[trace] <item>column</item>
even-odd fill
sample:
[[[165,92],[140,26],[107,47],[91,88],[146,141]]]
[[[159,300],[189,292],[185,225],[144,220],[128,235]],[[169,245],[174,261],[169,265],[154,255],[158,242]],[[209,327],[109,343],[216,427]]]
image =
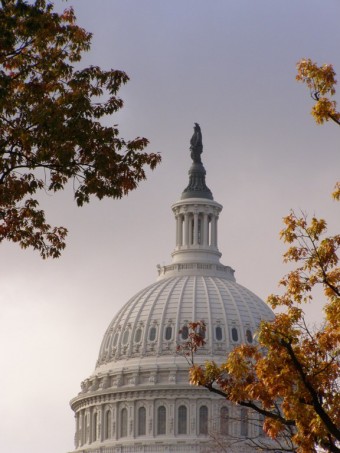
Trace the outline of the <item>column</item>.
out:
[[[217,224],[217,220],[215,215],[212,216],[211,225],[211,246],[216,247],[217,245],[217,227],[216,229]]]
[[[88,435],[88,417],[85,410],[83,411],[82,424],[83,427],[82,432],[82,445],[83,445],[87,442],[88,438],[87,433]]]
[[[108,428],[106,425],[105,408],[105,404],[102,404],[100,407],[100,441],[103,441],[104,439],[105,433],[106,435],[105,430],[107,433]]]
[[[194,233],[193,229],[194,229],[193,221],[193,217],[191,213],[190,212],[189,219],[189,245],[191,246],[193,243],[193,237]]]
[[[215,243],[217,249],[218,246],[218,221],[219,217],[217,214],[215,217]]]
[[[209,244],[209,221],[208,214],[206,213],[204,213],[203,220],[203,244],[204,246],[208,246]]]
[[[193,243],[194,245],[198,245],[198,213],[196,212],[194,212],[194,234]]]
[[[90,408],[90,413],[88,419],[89,417],[89,430],[88,443],[90,443],[90,445],[93,441],[93,407]]]
[[[118,403],[115,403],[112,408],[112,438],[116,440],[118,440],[118,419],[119,411],[118,413],[119,408],[118,407]]]
[[[189,214],[187,211],[184,216],[184,245],[187,246],[189,245]]]
[[[78,448],[80,445],[80,414],[78,411],[75,415],[75,440],[74,445],[75,443],[75,448]]]
[[[176,217],[176,246],[178,247],[182,246],[183,238],[182,229],[183,231],[183,219],[181,214],[178,214]]]

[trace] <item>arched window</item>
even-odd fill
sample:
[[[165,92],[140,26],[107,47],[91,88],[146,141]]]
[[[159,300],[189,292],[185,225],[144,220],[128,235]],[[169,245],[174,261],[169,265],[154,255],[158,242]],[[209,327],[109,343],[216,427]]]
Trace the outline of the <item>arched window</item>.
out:
[[[150,341],[154,341],[156,338],[156,326],[155,328],[154,326],[150,328],[149,333],[149,339]]]
[[[141,340],[142,333],[142,329],[140,327],[138,328],[137,329],[135,333],[134,339],[135,343],[139,343]]]
[[[166,433],[166,410],[165,406],[159,406],[157,410],[157,435],[165,435]]]
[[[253,337],[251,331],[252,330],[247,329],[246,332],[246,339],[248,343],[253,343]]]
[[[120,437],[126,437],[127,435],[128,416],[126,407],[121,410],[121,414],[120,431]]]
[[[183,405],[180,405],[178,409],[178,434],[187,434],[187,407]]]
[[[165,329],[165,340],[171,340],[172,336],[172,326],[167,326]]]
[[[229,411],[227,407],[223,406],[220,410],[220,434],[225,436],[228,435],[229,431]]]
[[[232,335],[232,340],[235,342],[239,341],[238,340],[238,332],[237,328],[233,327],[231,331]]]
[[[184,340],[188,339],[189,333],[188,327],[185,325],[184,325],[181,330],[181,336],[182,340]]]
[[[219,326],[217,326],[215,330],[215,336],[217,341],[221,341],[223,339],[223,335],[222,328]]]
[[[145,407],[140,407],[138,410],[138,436],[141,436],[146,434],[146,411]]]
[[[208,435],[208,410],[207,406],[201,406],[199,410],[199,434],[206,435]]]
[[[104,439],[109,439],[111,436],[111,410],[107,410],[105,413],[104,422]]]
[[[244,437],[248,436],[248,410],[244,408],[241,408],[240,414],[241,416],[241,436],[245,436]]]
[[[94,443],[97,439],[97,422],[98,418],[97,413],[96,411],[93,415],[93,421],[92,436],[92,440]]]

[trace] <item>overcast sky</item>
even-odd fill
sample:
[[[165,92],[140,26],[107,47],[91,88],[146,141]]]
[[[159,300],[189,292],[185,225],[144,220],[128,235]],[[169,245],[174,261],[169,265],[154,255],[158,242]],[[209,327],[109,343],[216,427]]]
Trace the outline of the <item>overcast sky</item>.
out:
[[[284,245],[278,240],[283,218],[291,208],[326,218],[332,233],[338,228],[340,206],[331,200],[330,193],[339,176],[340,160],[340,129],[332,123],[317,127],[309,113],[312,103],[306,88],[295,81],[295,64],[301,57],[309,57],[321,63],[332,63],[340,74],[340,0],[91,0],[55,1],[58,11],[73,4],[80,25],[93,33],[93,48],[83,59],[84,64],[125,70],[132,79],[121,92],[125,105],[124,110],[109,120],[118,124],[123,138],[146,136],[150,141],[149,150],[162,153],[163,162],[134,193],[119,201],[95,201],[80,210],[73,201],[71,191],[42,200],[49,222],[69,228],[67,247],[60,260],[43,261],[37,253],[21,250],[14,244],[1,244],[0,342],[1,346],[1,450],[5,453],[65,453],[73,449],[74,421],[68,401],[80,391],[80,382],[93,372],[103,333],[118,309],[139,290],[156,280],[156,264],[169,264],[175,243],[175,223],[170,207],[178,199],[188,180],[187,173],[190,165],[189,144],[195,121],[201,125],[204,149],[202,158],[207,172],[207,183],[216,201],[224,205],[219,224],[219,244],[223,264],[234,267],[237,281],[264,299],[277,289],[277,281],[289,269],[281,263]],[[320,320],[321,304],[306,308],[310,322]]]

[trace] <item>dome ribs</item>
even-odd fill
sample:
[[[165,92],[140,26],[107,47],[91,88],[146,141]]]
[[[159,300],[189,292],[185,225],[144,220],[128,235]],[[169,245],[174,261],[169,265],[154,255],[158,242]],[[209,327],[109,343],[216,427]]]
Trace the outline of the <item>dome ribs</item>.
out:
[[[181,312],[181,309],[183,304],[184,292],[186,288],[189,278],[190,277],[184,277],[184,280],[183,278],[181,279],[183,282],[180,294],[178,301],[176,317],[176,322],[175,339],[177,340],[179,337],[179,332],[184,324],[185,320]],[[186,320],[189,321],[191,320]]]
[[[204,300],[206,308],[207,315],[207,319],[204,319],[205,315],[199,315],[198,319],[196,320],[201,320],[205,321],[207,329],[206,330],[206,339],[208,347],[207,354],[212,353],[213,349],[213,326],[210,301],[210,296],[213,296],[209,290],[208,285],[208,281],[210,284],[210,280],[209,278],[199,277],[200,278],[200,282],[202,283],[205,294],[205,300]]]
[[[173,319],[174,317],[168,311],[169,303],[180,279],[176,278],[171,280],[172,285],[171,286],[168,294],[165,301],[160,322],[160,329],[158,341],[158,350],[160,354],[163,350],[164,340],[164,331],[167,325],[170,325],[174,328]],[[174,344],[174,339],[177,337],[177,333],[174,331],[172,335],[171,343]],[[172,320],[170,324],[170,319]]]
[[[226,345],[226,350],[229,350],[230,346],[229,330],[228,323],[228,318],[226,308],[224,303],[223,300],[220,287],[223,286],[221,279],[210,279],[212,284],[215,288],[218,298],[223,314],[223,319],[220,327],[224,327],[225,339],[224,341]],[[217,325],[218,318],[216,319],[216,323]],[[212,340],[213,341],[214,337]]]

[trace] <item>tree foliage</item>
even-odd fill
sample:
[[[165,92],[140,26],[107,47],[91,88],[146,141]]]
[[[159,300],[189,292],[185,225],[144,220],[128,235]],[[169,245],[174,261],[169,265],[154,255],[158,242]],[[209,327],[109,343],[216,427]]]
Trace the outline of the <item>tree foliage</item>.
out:
[[[340,125],[340,114],[337,109],[337,102],[331,98],[335,94],[336,76],[332,64],[324,64],[320,66],[308,59],[302,59],[297,64],[297,74],[296,79],[306,84],[310,91],[310,94],[315,103],[311,111],[311,113],[318,124],[322,124],[326,121],[332,120]]]
[[[5,239],[19,243],[23,248],[30,247],[39,250],[42,257],[58,257],[65,244],[66,229],[62,227],[52,227],[46,222],[44,211],[38,207],[37,192],[42,191],[53,193],[63,189],[68,182],[73,183],[75,200],[78,206],[90,202],[90,196],[119,198],[136,188],[139,182],[146,178],[145,167],[154,169],[160,160],[159,154],[144,152],[148,139],[138,137],[128,141],[120,137],[117,125],[103,126],[100,120],[118,111],[124,104],[118,94],[119,88],[129,80],[127,74],[118,70],[103,70],[96,66],[78,69],[82,54],[90,49],[92,35],[77,25],[73,9],[67,9],[61,14],[54,12],[52,4],[42,0],[31,2],[20,0],[0,0],[0,241]]]
[[[302,59],[297,64],[297,74],[296,79],[306,84],[310,91],[310,94],[315,103],[312,108],[311,113],[317,124],[322,124],[327,121],[331,120],[340,126],[340,113],[337,109],[337,103],[332,97],[336,94],[335,85],[337,84],[336,75],[332,65],[330,64],[324,64],[318,67],[317,63],[311,61],[311,59]],[[340,201],[340,182],[337,182],[333,194],[333,198]]]
[[[297,215],[292,211],[284,220],[284,228],[281,232],[281,239],[290,246],[283,257],[285,262],[294,264],[295,268],[280,281],[284,294],[270,296],[268,300],[273,309],[280,309],[273,321],[263,321],[256,335],[256,344],[239,346],[229,353],[223,363],[207,362],[203,365],[194,362],[197,348],[204,346],[205,341],[198,329],[206,328],[204,322],[192,323],[188,342],[178,348],[186,356],[190,364],[190,382],[207,388],[232,402],[255,411],[265,417],[263,428],[266,434],[273,439],[287,438],[292,444],[283,443],[281,450],[309,453],[319,451],[340,452],[340,363],[339,356],[340,334],[340,272],[339,261],[340,235],[328,236],[326,221],[313,217],[309,222],[306,214]],[[335,74],[330,64],[319,68],[309,60],[302,60],[298,67],[298,79],[306,82],[316,103],[312,112],[318,124],[331,119],[340,124],[335,102],[327,104],[323,99],[323,95],[334,94]],[[318,327],[310,329],[305,322],[304,309],[312,300],[318,287],[322,288],[324,299],[324,318]],[[339,200],[339,182],[333,197]],[[328,108],[324,110],[319,106],[328,104]]]
[[[285,289],[284,295],[271,295],[268,300],[273,308],[285,308],[284,312],[276,314],[274,321],[263,321],[257,334],[257,344],[237,346],[227,357],[224,363],[207,362],[203,365],[194,363],[195,354],[198,348],[204,345],[204,341],[196,326],[205,327],[204,323],[192,323],[188,342],[178,349],[188,357],[191,366],[190,371],[190,382],[195,385],[201,385],[235,403],[253,410],[265,416],[264,431],[269,437],[276,438],[287,434],[287,428],[291,433],[290,438],[296,446],[296,452],[316,452],[316,446],[332,452],[340,451],[336,443],[340,441],[339,347],[340,341],[340,271],[337,252],[340,246],[340,235],[326,237],[326,222],[313,218],[309,224],[304,215],[298,217],[293,212],[284,219],[285,227],[281,234],[283,240],[291,245],[284,256],[285,261],[299,263],[298,267],[290,272],[280,283]],[[303,306],[312,299],[312,289],[321,284],[327,301],[324,308],[325,318],[321,327],[315,331],[309,329],[305,322]]]

